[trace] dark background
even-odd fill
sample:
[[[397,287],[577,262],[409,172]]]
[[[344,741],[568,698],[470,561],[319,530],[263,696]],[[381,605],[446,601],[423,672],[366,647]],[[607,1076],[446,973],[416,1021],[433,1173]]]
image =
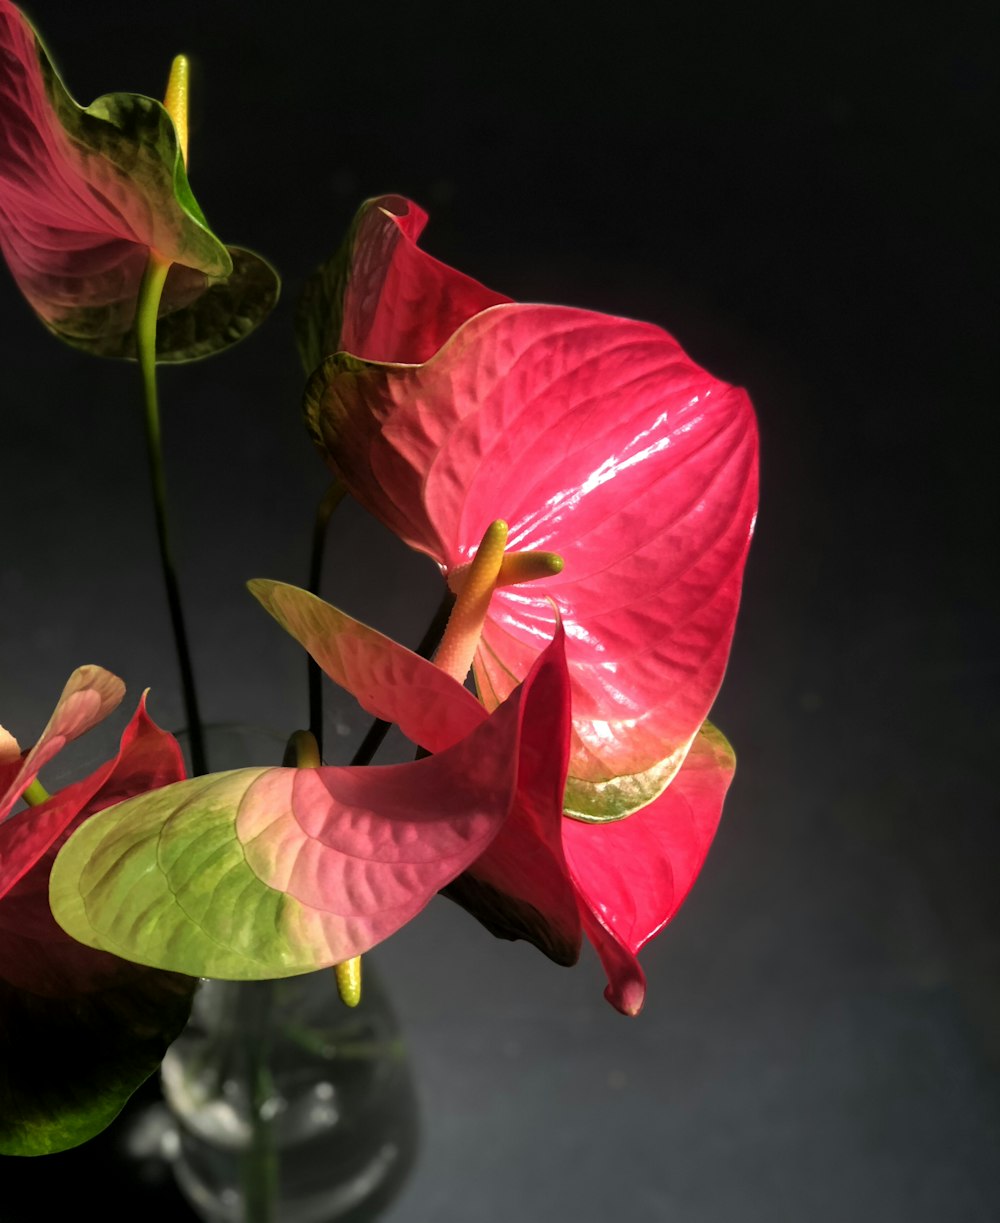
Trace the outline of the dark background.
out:
[[[303,277],[335,247],[361,199],[384,190],[409,194],[432,212],[426,249],[517,299],[564,302],[659,322],[713,373],[749,387],[762,440],[762,509],[728,676],[714,713],[741,761],[715,848],[684,912],[643,956],[651,984],[644,1014],[629,1022],[606,1006],[597,962],[559,970],[525,945],[499,943],[442,899],[378,952],[411,1044],[426,1115],[422,1160],[389,1223],[754,1223],[980,1223],[1000,1217],[996,751],[997,594],[987,533],[996,499],[996,364],[986,343],[995,325],[995,152],[986,137],[997,63],[985,4],[614,4],[606,6],[237,2],[69,5],[38,0],[30,10],[79,100],[113,89],[160,94],[172,53],[188,49],[199,63],[190,168],[193,186],[217,234],[266,253],[286,277],[277,317],[231,355],[162,375],[166,452],[183,580],[207,718],[291,729],[306,719],[300,654],[241,589],[253,575],[304,583],[311,516],[326,477],[302,430],[290,314]],[[75,665],[95,661],[119,673],[166,727],[183,721],[151,532],[136,370],[76,355],[45,335],[6,276],[0,287],[3,429],[0,445],[0,720],[29,743]],[[324,594],[413,645],[437,602],[436,574],[351,507],[335,521]],[[164,1192],[159,1215],[104,1159],[107,1145],[44,1161],[4,1161],[4,1183],[34,1196],[29,1216],[5,1193],[0,1218],[47,1217],[67,1190],[108,1218],[182,1218]],[[335,760],[346,761],[364,720],[330,687],[327,722]]]

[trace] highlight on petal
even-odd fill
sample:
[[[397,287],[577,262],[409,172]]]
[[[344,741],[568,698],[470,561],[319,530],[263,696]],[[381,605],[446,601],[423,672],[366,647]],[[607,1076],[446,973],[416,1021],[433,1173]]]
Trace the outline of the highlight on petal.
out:
[[[495,714],[452,747],[412,764],[364,768],[246,769],[194,779],[127,801],[87,821],[64,847],[53,870],[50,899],[58,923],[84,943],[144,963],[188,973],[236,979],[260,979],[293,975],[359,956],[415,916],[435,893],[482,854],[506,819],[514,801],[520,765],[541,791],[561,784],[559,756],[534,757],[521,727],[555,717],[567,698],[555,655],[546,654],[526,681]]]
[[[216,351],[247,334],[264,318],[277,298],[277,277],[258,255],[225,247],[211,232],[188,184],[184,160],[172,120],[159,102],[137,94],[106,94],[84,109],[71,98],[29,22],[9,0],[0,0],[0,52],[5,68],[0,80],[0,244],[17,284],[45,325],[67,343],[102,356],[134,357],[131,331],[139,286],[151,250],[173,264],[160,309],[166,320],[158,344],[159,361],[184,361]]]
[[[610,980],[605,996],[619,1011],[634,1016],[642,1006],[646,983],[636,953],[667,924],[680,908],[703,865],[718,826],[723,802],[736,762],[727,740],[713,725],[704,724],[684,762],[664,793],[647,807],[620,821],[594,826],[567,819],[564,823],[564,846],[569,867],[578,892],[586,932],[600,957]]]
[[[38,807],[17,813],[0,826],[0,838],[19,828],[29,835],[21,839],[20,866],[31,863],[0,891],[0,1063],[5,1068],[0,1089],[0,1154],[35,1155],[60,1151],[86,1141],[112,1121],[133,1091],[157,1068],[169,1043],[179,1034],[188,1016],[195,981],[138,966],[84,946],[68,936],[52,919],[48,898],[49,873],[64,833],[111,803],[184,776],[179,745],[148,718],[143,700],[123,735],[117,755],[92,774]]]
[[[426,212],[401,196],[388,195],[368,200],[361,206],[340,249],[305,285],[295,324],[305,372],[310,375],[325,357],[342,350],[372,360],[418,363],[433,355],[460,325],[484,308],[511,300],[433,258],[416,245],[428,219]]]
[[[504,587],[495,593],[474,667],[479,694],[492,709],[520,682],[551,635],[550,596],[563,614],[573,695],[573,739],[566,810],[584,820],[619,819],[651,802],[674,777],[718,690],[728,657],[757,497],[757,438],[752,408],[746,393],[716,380],[695,365],[672,338],[654,326],[563,307],[500,304],[475,315],[421,366],[381,364],[342,354],[329,357],[309,380],[306,415],[334,470],[363,505],[412,547],[428,553],[448,572],[467,563],[488,523],[501,518],[510,523],[509,551],[556,551],[565,561],[564,571],[529,587]]]

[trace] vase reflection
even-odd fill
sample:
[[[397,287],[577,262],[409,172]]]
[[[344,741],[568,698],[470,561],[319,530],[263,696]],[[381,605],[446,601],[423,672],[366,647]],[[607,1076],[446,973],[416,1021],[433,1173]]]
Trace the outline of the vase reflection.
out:
[[[198,992],[190,1023],[169,1051],[162,1068],[163,1091],[175,1122],[172,1165],[178,1184],[198,1214],[212,1223],[325,1223],[374,1220],[397,1193],[413,1163],[417,1144],[417,1109],[413,1083],[396,1020],[377,976],[367,963],[361,1004],[351,1011],[340,1002],[332,970],[274,982],[204,982]]]

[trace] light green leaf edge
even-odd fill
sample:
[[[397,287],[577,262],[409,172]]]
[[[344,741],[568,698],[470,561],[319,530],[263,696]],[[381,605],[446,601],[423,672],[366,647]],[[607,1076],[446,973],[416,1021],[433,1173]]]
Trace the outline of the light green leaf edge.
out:
[[[302,908],[290,896],[265,884],[252,872],[234,830],[235,814],[247,789],[270,769],[257,767],[225,772],[176,783],[126,801],[85,822],[61,850],[51,874],[50,899],[53,915],[65,931],[85,944],[137,962],[181,972],[235,980],[276,978],[301,974],[318,967],[307,941],[300,945],[295,937],[296,919]],[[111,818],[117,825],[113,834],[108,829]]]
[[[706,720],[688,745],[643,772],[615,777],[603,782],[592,782],[571,776],[567,780],[564,815],[588,823],[606,823],[623,819],[643,809],[663,793],[683,766],[696,740],[711,746],[719,767],[735,768],[735,754],[722,732]]]

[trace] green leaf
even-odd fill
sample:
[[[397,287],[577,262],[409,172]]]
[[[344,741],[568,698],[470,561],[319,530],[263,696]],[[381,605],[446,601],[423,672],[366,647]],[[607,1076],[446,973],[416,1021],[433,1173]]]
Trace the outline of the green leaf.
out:
[[[178,264],[171,267],[160,303],[156,339],[156,358],[158,363],[182,363],[204,358],[229,347],[248,336],[269,314],[279,298],[280,282],[277,273],[262,257],[237,247],[229,247],[233,270],[227,280],[213,280],[198,270]],[[104,308],[86,307],[62,315],[58,329],[49,325],[54,334],[72,346],[102,357],[134,359],[135,343],[132,328],[134,302],[112,304]]]

